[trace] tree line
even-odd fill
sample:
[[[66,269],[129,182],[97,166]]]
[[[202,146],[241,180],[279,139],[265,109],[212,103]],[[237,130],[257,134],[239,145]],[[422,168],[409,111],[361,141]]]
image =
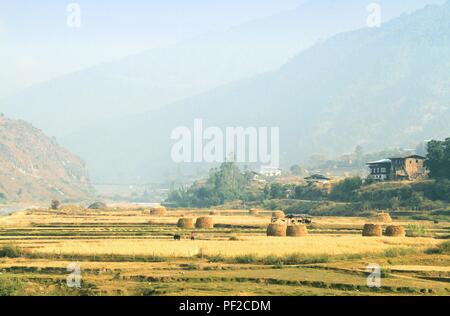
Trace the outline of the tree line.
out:
[[[234,162],[225,162],[219,167],[211,170],[208,178],[203,183],[197,182],[191,186],[179,188],[170,192],[167,202],[175,204],[181,207],[208,207],[220,205],[230,201],[237,200],[262,203],[268,200],[283,200],[281,199],[358,203],[362,209],[378,208],[395,209],[405,208],[416,209],[430,209],[441,205],[432,202],[437,201],[450,202],[450,137],[443,141],[431,140],[427,145],[427,153],[425,165],[429,171],[430,181],[410,183],[399,186],[393,186],[388,184],[380,186],[372,185],[376,181],[370,178],[364,179],[357,177],[347,178],[328,188],[312,184],[302,184],[298,185],[292,184],[268,183],[263,188],[253,185],[253,174],[248,171],[241,171]]]

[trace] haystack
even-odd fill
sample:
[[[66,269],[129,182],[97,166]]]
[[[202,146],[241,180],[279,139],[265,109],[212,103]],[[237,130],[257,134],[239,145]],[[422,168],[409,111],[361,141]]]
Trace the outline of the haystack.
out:
[[[195,225],[194,224],[194,218],[181,218],[178,220],[177,227],[187,229],[193,229]]]
[[[286,236],[287,228],[286,224],[276,223],[271,223],[267,228],[267,236],[285,237]]]
[[[272,217],[277,218],[277,219],[284,218],[285,216],[284,212],[282,211],[275,211],[272,213]]]
[[[154,216],[162,216],[166,215],[167,211],[165,207],[160,206],[158,207],[154,207],[150,209],[150,214]]]
[[[406,233],[405,228],[402,226],[394,225],[390,225],[392,226],[388,226],[385,231],[385,236],[396,237],[405,237]]]
[[[219,216],[220,214],[220,212],[215,210],[211,211],[210,211],[209,215],[214,216]]]
[[[289,237],[300,237],[308,235],[308,233],[306,225],[302,225],[302,224],[300,225],[291,225],[287,226],[287,228],[286,235]]]
[[[391,223],[392,221],[392,219],[389,213],[382,212],[377,214],[373,217],[373,220],[377,222],[387,223]]]
[[[365,224],[363,229],[362,236],[370,237],[377,236],[382,236],[382,229],[381,225],[373,224]]]
[[[212,229],[214,226],[213,219],[210,217],[201,217],[197,219],[195,225],[196,228],[207,229]]]
[[[250,215],[258,215],[260,212],[260,210],[256,209],[250,209],[249,212]]]

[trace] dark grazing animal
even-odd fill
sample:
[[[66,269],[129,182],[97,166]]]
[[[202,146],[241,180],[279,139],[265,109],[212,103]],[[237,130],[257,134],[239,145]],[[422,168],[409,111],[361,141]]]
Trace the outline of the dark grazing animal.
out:
[[[181,235],[177,234],[175,235],[174,236],[174,240],[181,240]]]

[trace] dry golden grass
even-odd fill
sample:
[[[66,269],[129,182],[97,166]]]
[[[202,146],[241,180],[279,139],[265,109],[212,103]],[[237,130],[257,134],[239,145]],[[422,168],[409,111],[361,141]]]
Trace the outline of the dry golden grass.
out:
[[[165,216],[155,217],[149,216],[148,212],[139,210],[126,210],[119,211],[107,211],[75,210],[65,211],[61,210],[55,211],[48,210],[34,211],[27,211],[15,213],[10,216],[0,217],[0,227],[26,227],[35,224],[41,225],[68,224],[76,225],[77,224],[94,224],[98,223],[117,224],[145,224],[150,222],[153,224],[176,224],[180,216],[199,216],[209,214],[209,211],[169,211]],[[270,213],[266,216],[248,216],[247,211],[221,211],[222,216],[214,216],[214,221],[216,224],[233,225],[241,225],[265,227],[270,221]]]
[[[54,211],[45,209],[20,212],[15,213],[9,216],[0,217],[0,227],[26,227],[34,224],[43,225],[66,224],[94,224],[98,223],[113,224],[146,224],[150,222],[153,224],[171,224],[175,225],[180,217],[185,216],[194,216],[192,217],[207,216],[210,210],[185,210],[169,211],[166,216],[158,217],[153,217],[149,216],[147,211],[127,208],[121,209],[112,209],[105,211],[96,211],[81,209],[71,208]],[[247,210],[220,210],[221,216],[214,216],[214,220],[215,224],[233,225],[254,226],[265,228],[270,223],[271,215],[270,211],[261,212],[259,216],[250,216]],[[363,225],[367,222],[367,218],[357,217],[315,217],[313,220],[313,228],[322,229],[327,229],[338,228],[342,229],[349,228],[357,228],[362,229]],[[404,226],[415,223],[415,221],[395,221],[395,224]],[[428,221],[421,221],[420,225],[427,227],[434,224]]]
[[[71,254],[94,255],[110,254],[125,255],[144,255],[190,257],[198,254],[232,256],[248,254],[264,255],[283,255],[295,253],[302,253],[306,255],[326,254],[330,255],[366,253],[377,253],[393,247],[408,247],[423,248],[435,245],[439,242],[431,238],[394,238],[384,237],[364,238],[358,235],[340,234],[312,234],[303,238],[274,238],[263,236],[262,232],[258,236],[244,235],[237,241],[226,238],[217,238],[214,229],[206,235],[199,238],[208,240],[189,240],[173,241],[166,235],[165,239],[154,234],[153,239],[129,236],[128,239],[119,236],[109,239],[99,237],[75,239],[54,236],[50,238],[40,237],[28,238],[24,236],[15,236],[15,243],[34,252],[50,254]],[[130,209],[97,211],[70,208],[56,211],[42,210],[19,212],[10,216],[0,217],[0,227],[7,228],[25,228],[38,224],[42,225],[113,224],[117,227],[123,224],[142,224],[150,226],[154,224],[171,224],[175,230],[179,216],[203,216],[210,211],[196,211],[192,210],[170,211],[166,216],[150,219],[147,211]],[[265,229],[270,222],[270,211],[262,216],[250,216],[246,210],[237,211],[221,210],[221,216],[214,216],[214,224],[258,226]],[[342,228],[350,227],[363,228],[366,218],[319,217],[314,219],[314,226],[321,228],[337,227]],[[5,236],[0,239],[2,243],[7,243],[9,239]]]
[[[0,247],[4,244],[13,244],[26,249],[25,257],[12,259],[0,258],[0,268],[8,276],[29,279],[26,295],[40,295],[54,287],[48,280],[59,280],[70,262],[79,260],[85,281],[96,286],[96,294],[109,295],[142,295],[142,288],[149,286],[146,277],[161,278],[155,284],[164,287],[168,295],[218,295],[238,293],[279,295],[310,294],[362,294],[358,291],[338,290],[329,288],[285,285],[286,280],[296,280],[332,284],[365,285],[365,277],[347,271],[363,272],[370,257],[365,254],[375,254],[393,273],[382,283],[388,286],[415,288],[418,294],[421,288],[434,290],[427,293],[448,295],[444,282],[423,279],[412,274],[418,272],[442,276],[449,272],[448,266],[449,257],[445,255],[434,255],[435,259],[421,250],[435,247],[441,240],[431,238],[379,237],[365,238],[354,232],[366,224],[367,218],[316,217],[310,235],[300,238],[276,237],[266,237],[264,232],[271,219],[271,212],[263,211],[257,216],[250,215],[247,210],[221,210],[220,216],[214,216],[214,223],[229,226],[206,230],[197,230],[196,240],[189,240],[190,231],[180,230],[176,225],[179,218],[196,218],[208,215],[209,210],[187,210],[169,211],[165,216],[153,218],[144,209],[128,208],[116,209],[111,206],[108,210],[93,211],[69,207],[56,211],[42,210],[21,212],[0,218]],[[318,263],[318,269],[286,266],[274,270],[272,260],[244,263],[236,259],[211,260],[208,256],[258,258],[272,255],[285,256],[296,253],[295,258],[321,258],[327,255],[327,262]],[[408,248],[404,256],[383,258],[387,250],[395,252],[399,248]],[[432,228],[448,228],[448,223],[438,224],[426,223]],[[267,284],[263,281],[267,278],[273,278],[283,285]],[[159,262],[139,262],[144,260],[155,261],[150,256],[165,257]],[[181,234],[185,239],[178,241],[172,239],[173,234]],[[240,282],[241,278],[254,278],[261,281]],[[203,278],[212,278],[222,281],[202,282]],[[249,229],[242,226],[257,226],[261,229]],[[333,268],[326,271],[322,266]],[[410,252],[409,247],[418,251]]]
[[[375,237],[369,239],[354,235],[311,235],[301,238],[278,238],[261,236],[243,237],[241,241],[219,240],[186,240],[176,241],[165,239],[143,239],[83,240],[41,240],[37,241],[29,240],[22,240],[17,242],[18,245],[36,253],[55,254],[106,255],[112,254],[119,255],[135,255],[189,257],[201,254],[210,255],[235,256],[249,254],[256,254],[261,256],[272,255],[285,255],[295,253],[301,253],[307,255],[327,254],[332,255],[366,253],[379,253],[394,247],[413,247],[417,249],[429,247],[438,244],[437,240],[430,238],[403,238]]]

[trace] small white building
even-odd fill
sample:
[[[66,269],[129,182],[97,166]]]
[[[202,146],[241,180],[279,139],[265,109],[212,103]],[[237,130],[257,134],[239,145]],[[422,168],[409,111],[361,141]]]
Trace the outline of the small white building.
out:
[[[267,166],[262,166],[259,173],[264,176],[268,177],[272,177],[281,176],[282,172],[283,171],[279,168]]]

